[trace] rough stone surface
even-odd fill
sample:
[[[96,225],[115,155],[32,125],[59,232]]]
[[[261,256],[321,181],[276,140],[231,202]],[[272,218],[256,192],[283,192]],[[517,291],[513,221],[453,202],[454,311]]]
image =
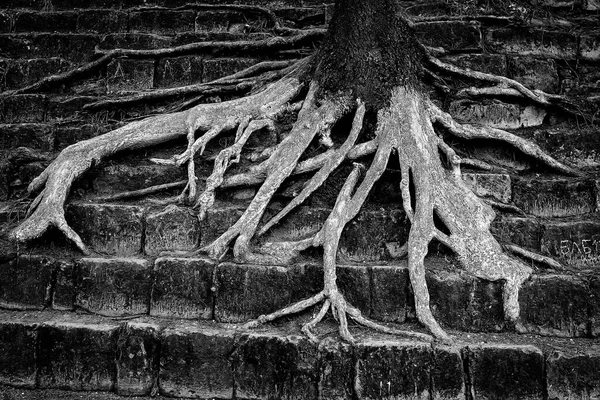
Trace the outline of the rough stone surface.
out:
[[[540,275],[534,277],[521,288],[519,295],[522,322],[529,331],[551,336],[587,336],[589,320],[588,311],[588,305],[590,294],[587,282],[577,277],[562,275]]]
[[[77,264],[77,289],[76,306],[101,315],[114,316],[144,315],[148,313],[148,307],[151,283],[151,267],[148,260],[127,258],[123,259],[83,258]]]
[[[387,322],[396,322],[401,323],[405,321],[407,312],[408,294],[409,280],[407,268],[400,268],[393,266],[373,266],[371,269],[372,279],[371,294],[372,308],[371,315],[374,319]]]
[[[72,67],[70,63],[60,58],[55,57],[46,59],[26,59],[18,60],[10,59],[0,60],[0,68],[3,72],[3,78],[0,82],[0,88],[5,89],[14,89],[22,87],[35,82],[50,74],[54,74],[64,72]]]
[[[597,372],[600,371],[600,352],[596,345],[594,348],[576,354],[566,351],[555,350],[547,357],[547,377],[548,397],[551,399],[594,399],[600,397],[600,377]]]
[[[528,106],[524,107],[514,104],[504,103],[496,100],[485,103],[470,101],[472,100],[460,100],[450,103],[449,112],[456,118],[472,123],[480,124],[501,129],[515,129],[523,127],[532,127],[541,125],[546,117],[546,111],[535,106]]]
[[[317,375],[317,347],[304,337],[294,336],[263,335],[251,333],[253,334],[242,335],[232,356],[234,367],[236,397],[242,399],[313,399],[317,397],[318,380]]]
[[[49,125],[38,123],[25,123],[23,124],[0,124],[0,147],[5,149],[23,147],[45,151],[49,151],[53,149],[54,143],[54,137],[52,129]]]
[[[560,220],[546,221],[541,241],[542,252],[558,257],[560,261],[564,262],[570,266],[582,269],[596,269],[600,264],[600,222],[593,220],[564,221]]]
[[[431,394],[433,399],[464,399],[466,396],[466,386],[464,368],[461,350],[458,346],[433,345],[433,364],[431,372]]]
[[[556,93],[559,87],[559,78],[556,65],[554,61],[550,59],[534,59],[527,57],[510,57],[508,60],[508,68],[510,72],[510,77],[516,80],[531,89],[536,89],[544,91],[548,93]]]
[[[0,371],[0,384],[9,386],[33,388],[36,384],[36,345],[38,334],[36,328],[36,324],[30,324],[19,320],[18,316],[4,314],[0,326]]]
[[[134,321],[125,324],[121,329],[119,333],[116,364],[117,371],[116,378],[116,393],[122,396],[137,396],[150,395],[157,382],[159,367],[159,350],[160,346],[159,335],[159,327],[157,324]]]
[[[520,29],[500,28],[488,30],[485,37],[486,46],[490,50],[497,53],[512,53],[522,55],[530,55],[556,58],[575,59],[577,51],[577,37],[572,34],[564,32],[552,32],[540,29]]]
[[[50,303],[51,288],[55,266],[55,261],[51,258],[43,256],[34,255],[30,256],[22,255],[2,265],[0,269],[0,307],[15,309],[42,309]]]
[[[526,217],[506,217],[502,216],[497,218],[492,222],[491,231],[500,242],[512,243],[521,246],[535,250],[541,249],[541,241],[543,226],[539,220]]]
[[[202,81],[203,71],[202,57],[192,56],[187,57],[169,58],[164,58],[159,60],[155,77],[155,83],[156,87],[175,87],[184,85],[188,85]]]
[[[39,352],[37,356],[38,374],[38,384],[40,388],[58,388],[74,390],[87,390],[108,391],[113,389],[115,373],[116,348],[119,326],[117,324],[95,320],[88,321],[83,317],[77,317],[70,321],[62,319],[48,321],[39,328]]]
[[[460,54],[458,55],[449,57],[447,61],[458,66],[469,69],[479,71],[505,76],[507,75],[506,60],[506,56],[498,54]]]
[[[160,393],[170,397],[205,398],[229,398],[233,397],[234,374],[230,358],[234,349],[234,341],[231,332],[216,329],[206,326],[201,326],[194,323],[190,323],[166,329],[161,333],[161,352],[159,380]]]
[[[102,9],[95,10],[78,10],[77,27],[78,32],[103,33],[123,32],[128,29],[127,13],[122,11]]]
[[[22,94],[0,98],[0,122],[5,123],[38,123],[44,121],[47,104],[47,96],[35,94]]]
[[[200,240],[200,224],[197,217],[191,213],[189,208],[185,208],[172,205],[161,211],[149,214],[146,219],[145,253],[151,255],[157,255],[164,251],[187,251],[195,249],[198,245]]]
[[[481,50],[481,35],[479,23],[469,22],[461,22],[457,21],[437,22],[424,23],[420,24],[416,27],[417,35],[424,44],[435,47],[441,47],[448,51],[460,50],[462,51],[477,50]]]
[[[325,338],[319,344],[319,380],[318,387],[319,399],[326,400],[345,400],[354,397],[355,351],[352,345],[335,340],[332,338]]]
[[[143,207],[107,204],[79,203],[72,203],[67,208],[66,219],[72,228],[79,233],[84,243],[100,253],[118,256],[127,256],[139,254],[142,249]]]
[[[154,281],[150,306],[150,315],[157,316],[196,319],[213,319],[213,277],[215,266],[214,262],[206,258],[178,258],[164,257],[156,260],[154,268]]]
[[[228,59],[217,59],[205,60],[203,66],[203,82],[210,82],[219,78],[230,75],[256,64],[259,61],[255,59]]]
[[[126,163],[116,162],[101,167],[95,175],[93,181],[94,192],[99,195],[109,195],[120,192],[144,189],[151,186],[169,183],[185,178],[180,171],[170,166],[151,164],[144,160],[125,160]],[[97,130],[102,129],[109,130],[117,127],[108,127],[96,126]]]
[[[52,307],[54,310],[69,311],[73,310],[75,306],[76,290],[75,273],[76,269],[74,264],[70,262],[57,262],[56,271],[56,277],[53,285],[52,296]]]
[[[178,32],[193,32],[195,28],[195,20],[196,16],[195,12],[190,10],[184,11],[160,10],[143,10],[141,11],[133,11],[129,13],[129,27],[132,32],[150,32],[158,34],[172,34]]]
[[[204,219],[201,223],[201,233],[202,231],[200,247],[205,246],[211,243],[222,234],[239,219],[243,212],[241,209],[234,207],[228,207],[226,208],[215,208],[208,210]]]
[[[290,304],[291,292],[287,270],[285,267],[222,263],[217,268],[215,274],[215,302],[214,319],[220,322],[241,322],[256,318],[261,315],[276,311]]]
[[[473,398],[482,399],[544,399],[544,358],[542,352],[537,347],[526,345],[511,345],[483,344],[475,346],[469,346],[465,349],[471,381]]]
[[[463,173],[462,177],[467,185],[476,195],[505,203],[509,203],[511,201],[512,193],[512,184],[510,176],[507,174],[497,174]]]
[[[118,59],[111,62],[107,68],[107,82],[108,92],[111,93],[122,91],[151,89],[154,84],[154,61],[153,61]]]
[[[348,302],[360,310],[365,315],[371,315],[371,289],[370,268],[364,266],[338,265],[337,270],[337,283],[340,290]]]

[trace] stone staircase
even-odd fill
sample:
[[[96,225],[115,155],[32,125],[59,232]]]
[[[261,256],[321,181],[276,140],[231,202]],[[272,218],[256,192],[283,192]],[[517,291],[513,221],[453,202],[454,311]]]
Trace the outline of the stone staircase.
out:
[[[34,244],[20,248],[6,240],[6,233],[24,216],[25,204],[17,200],[30,180],[62,149],[75,142],[101,134],[164,105],[82,112],[82,107],[96,101],[146,91],[214,80],[263,60],[294,59],[312,53],[309,47],[294,52],[237,57],[208,55],[140,60],[117,59],[95,75],[48,93],[15,95],[0,98],[0,355],[0,393],[6,398],[75,398],[81,390],[90,398],[109,399],[112,395],[256,399],[377,399],[381,398],[490,399],[587,399],[600,397],[600,180],[600,138],[596,127],[574,126],[559,115],[513,103],[453,101],[448,107],[456,117],[508,129],[535,140],[550,153],[589,172],[585,179],[550,176],[506,149],[458,147],[507,168],[505,172],[484,173],[466,170],[463,177],[479,196],[519,207],[525,215],[499,212],[492,228],[497,238],[561,260],[565,270],[551,270],[534,263],[535,273],[519,293],[525,334],[513,334],[503,325],[501,284],[482,281],[461,272],[442,245],[432,244],[426,266],[433,314],[457,341],[452,345],[431,344],[378,334],[352,325],[356,346],[340,342],[332,318],[317,327],[321,342],[315,345],[299,332],[311,312],[253,330],[238,330],[233,324],[255,318],[320,291],[323,280],[318,254],[310,254],[288,266],[261,266],[211,260],[188,252],[209,242],[236,220],[254,193],[252,188],[233,188],[220,192],[216,206],[201,223],[188,207],[156,204],[174,191],[145,198],[107,202],[106,195],[186,179],[182,169],[149,164],[148,157],[168,157],[182,148],[180,143],[112,158],[80,180],[66,209],[68,221],[95,253],[85,258],[53,231]],[[200,11],[185,7],[187,0],[8,0],[0,7],[0,91],[16,89],[91,60],[95,47],[151,49],[206,40],[234,41],[267,37],[269,24],[262,16],[229,11]],[[543,10],[555,16],[551,28],[536,25],[538,14],[518,27],[490,13],[463,19],[451,3],[406,2],[408,12],[420,20],[416,29],[425,44],[447,50],[446,60],[475,69],[501,74],[548,92],[595,96],[600,95],[600,36],[597,30],[600,6],[596,0],[565,2],[546,0]],[[401,324],[418,331],[406,263],[395,256],[409,233],[392,169],[376,189],[371,202],[347,228],[341,240],[338,282],[344,295],[366,315],[384,323]],[[318,230],[331,205],[324,190],[283,221],[266,239],[298,238]],[[269,7],[290,27],[323,26],[331,14],[331,5],[315,1],[264,1],[244,2]],[[209,149],[199,175],[207,176],[215,149]],[[294,193],[293,181],[269,212]],[[577,28],[565,29],[564,20]]]

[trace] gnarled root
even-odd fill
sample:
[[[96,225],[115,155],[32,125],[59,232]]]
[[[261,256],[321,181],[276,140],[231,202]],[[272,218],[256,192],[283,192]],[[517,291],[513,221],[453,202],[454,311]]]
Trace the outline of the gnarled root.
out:
[[[239,99],[221,103],[199,105],[187,111],[151,117],[141,121],[134,122],[108,133],[70,146],[61,152],[55,160],[27,187],[30,193],[42,190],[32,205],[30,216],[11,233],[17,241],[28,241],[39,237],[51,226],[56,226],[85,253],[89,253],[81,239],[67,224],[64,217],[64,205],[73,182],[91,167],[107,157],[123,150],[144,148],[166,142],[187,134],[193,147],[193,133],[197,130],[212,132],[229,127],[235,127],[248,118],[259,118],[283,107],[297,95],[302,86],[296,71],[254,95]],[[190,182],[195,183],[195,176],[190,172]]]

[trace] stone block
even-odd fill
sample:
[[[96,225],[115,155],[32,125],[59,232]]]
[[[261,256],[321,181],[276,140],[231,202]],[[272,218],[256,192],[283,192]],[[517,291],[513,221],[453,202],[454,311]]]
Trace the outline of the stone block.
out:
[[[455,65],[477,71],[504,76],[507,76],[507,63],[506,56],[497,54],[459,54],[461,55],[450,56],[443,59],[443,60]]]
[[[173,39],[171,37],[151,34],[131,33],[111,33],[103,36],[98,46],[102,49],[111,50],[115,48],[138,49],[154,49],[170,47],[173,43]]]
[[[58,261],[56,267],[56,276],[52,292],[52,307],[54,310],[69,311],[73,310],[75,306],[76,290],[75,274],[76,270],[75,265],[72,263]]]
[[[233,74],[249,67],[257,63],[259,61],[255,59],[237,58],[226,58],[222,59],[210,59],[204,61],[203,70],[203,77],[202,82],[210,82],[219,78]]]
[[[243,14],[235,12],[221,11],[207,11],[201,10],[197,15],[195,19],[195,32],[227,32],[229,27],[238,23],[243,22]]]
[[[589,290],[590,294],[589,299],[590,330],[591,337],[600,337],[600,277],[591,277],[589,281]]]
[[[150,297],[151,279],[151,268],[148,260],[127,258],[120,259],[94,258],[83,258],[77,262],[76,283],[76,306],[97,314],[118,317],[122,316],[143,315],[147,314],[149,310],[148,306]]]
[[[274,334],[256,334],[242,335],[232,356],[234,367],[234,377],[236,398],[245,399],[313,399],[317,397],[318,380],[317,359],[317,347],[304,336],[281,336]]]
[[[126,32],[128,29],[128,13],[114,10],[100,9],[94,10],[78,10],[77,27],[77,32],[104,33],[111,33]]]
[[[595,191],[593,182],[586,180],[560,179],[549,180],[531,179],[521,179],[515,180],[513,188],[514,190],[514,203],[525,212],[532,215],[545,218],[575,216],[593,212],[595,207]]]
[[[224,208],[220,207],[216,207],[208,210],[204,219],[200,222],[201,228],[201,241],[200,246],[202,247],[210,244],[222,234],[226,232],[241,216],[244,210],[236,207],[228,207]]]
[[[0,84],[0,88],[5,89],[15,89],[20,88],[38,81],[46,76],[61,73],[66,71],[72,67],[71,63],[60,58],[54,57],[55,58],[41,59],[5,60],[0,60],[0,70],[2,70],[4,78]]]
[[[94,192],[99,195],[111,195],[117,192],[123,192],[144,189],[149,187],[173,182],[184,178],[184,175],[180,169],[171,166],[154,164],[147,161],[129,157],[124,160],[117,160],[113,163],[99,167],[96,172],[94,177],[93,184]],[[99,134],[104,130],[112,129],[110,127],[100,126],[89,126],[90,134]]]
[[[23,11],[17,13],[15,16],[14,27],[14,32],[72,32],[76,31],[77,21],[77,13],[72,11],[50,12],[43,12]]]
[[[600,397],[600,376],[597,371],[600,371],[600,353],[591,349],[583,349],[578,353],[574,353],[567,351],[555,350],[551,352],[546,361],[547,369],[547,377],[548,397],[552,399],[594,399]]]
[[[403,210],[384,210],[383,208],[379,210],[372,210],[360,212],[352,221],[347,224],[340,239],[339,254],[353,262],[369,262],[382,260],[391,258],[388,247],[392,243],[404,243],[408,238],[409,223]]]
[[[354,385],[358,399],[371,399],[430,398],[430,375],[432,350],[428,344],[416,342],[380,341],[371,339],[367,341],[359,343],[356,350],[355,380]]]
[[[161,10],[150,10],[135,11],[129,12],[129,29],[133,32],[149,32],[157,34],[173,34],[179,32],[194,32],[195,26],[196,12],[189,10],[183,11]]]
[[[588,312],[589,292],[588,283],[579,278],[565,275],[537,275],[524,284],[520,291],[519,298],[522,322],[528,331],[550,336],[567,336],[572,337],[587,336],[589,319]]]
[[[600,61],[600,34],[594,35],[582,35],[580,39],[580,52],[581,56],[584,60],[595,61]]]
[[[371,267],[372,280],[371,291],[371,300],[372,304],[371,317],[377,320],[388,322],[396,322],[401,323],[405,321],[407,315],[409,279],[408,275],[408,271],[403,265],[402,267],[394,266],[375,266]]]
[[[202,326],[194,323],[188,323],[165,329],[161,334],[159,385],[161,394],[171,397],[204,398],[232,398],[234,391],[234,374],[230,357],[234,350],[234,332]],[[238,393],[236,397],[240,398]]]
[[[288,273],[286,267],[252,265],[244,264],[223,263],[218,265],[215,274],[215,300],[214,319],[220,322],[243,322],[278,310],[290,304],[291,292]]]
[[[509,217],[499,216],[492,222],[491,231],[498,241],[516,244],[520,246],[536,250],[541,249],[541,240],[543,227],[540,221],[536,219],[525,217]]]
[[[159,255],[162,251],[193,250],[198,246],[200,239],[200,223],[196,215],[193,214],[190,209],[172,205],[159,212],[149,214],[146,218],[146,226],[145,253],[151,255]]]
[[[520,27],[488,29],[484,39],[486,47],[492,52],[501,53],[518,54],[522,56],[532,55],[560,59],[574,59],[577,55],[577,37],[573,34],[565,32],[553,31],[548,31],[540,29],[524,29]]]
[[[49,305],[55,267],[55,262],[52,258],[36,255],[30,256],[22,255],[4,264],[0,270],[0,307],[14,309],[42,309]]]
[[[8,0],[7,3],[8,3],[6,9],[13,8],[27,8],[40,9],[44,6],[43,0]]]
[[[495,100],[483,103],[469,100],[457,100],[450,104],[449,111],[455,118],[472,123],[479,124],[501,129],[514,129],[538,126],[542,124],[547,114],[546,110],[531,105],[526,107],[515,104],[510,104]]]
[[[131,91],[150,89],[154,86],[154,61],[146,60],[137,60],[119,59],[111,62],[107,67],[107,85],[109,93],[132,90]]]
[[[39,329],[39,349],[37,357],[38,373],[38,387],[42,389],[53,388],[74,390],[101,391],[109,391],[113,389],[116,370],[115,363],[119,325],[111,322],[104,322],[79,316],[71,319],[59,319],[46,322]]]
[[[0,122],[5,123],[38,123],[44,121],[47,104],[47,99],[46,95],[27,94],[21,95],[14,95],[0,99]]]
[[[544,223],[544,229],[541,240],[541,248],[544,253],[558,257],[558,259],[569,266],[581,269],[594,269],[600,267],[600,222],[593,220],[563,221],[559,220],[552,220]]]
[[[2,48],[3,53],[3,57],[16,59],[19,58],[33,58],[28,50],[28,45],[26,39],[21,36],[23,35],[9,34],[0,35],[0,48]]]
[[[322,265],[310,263],[308,264],[294,264],[287,267],[289,280],[289,284],[291,296],[290,303],[291,304],[316,294],[324,289],[324,277]]]
[[[431,372],[431,399],[466,399],[466,380],[463,361],[461,353],[461,349],[455,346],[437,345],[433,345],[433,358]]]
[[[98,98],[94,96],[61,96],[59,97],[53,97],[49,100],[46,115],[46,120],[53,122],[60,122],[66,120],[81,118],[84,105],[98,101]]]
[[[319,362],[319,380],[318,387],[319,399],[326,400],[345,400],[354,397],[354,384],[353,379],[355,366],[354,349],[352,345],[330,337],[325,337],[319,344],[318,350]]]
[[[481,50],[482,42],[481,32],[479,23],[474,22],[452,21],[435,21],[431,22],[420,23],[416,27],[416,34],[423,44],[434,47],[441,47],[448,51],[468,51]]]
[[[88,61],[93,52],[96,45],[100,42],[101,38],[97,35],[89,34],[61,33],[28,33],[23,35],[23,39],[27,40],[29,44],[29,54],[28,58],[42,58],[59,57],[75,63],[82,63]]]
[[[6,33],[10,32],[13,28],[12,17],[9,13],[4,12],[0,12],[0,33]]]
[[[60,10],[65,9],[89,9],[87,8],[96,9],[107,9],[112,8],[116,9],[121,7],[122,0],[52,0],[52,3],[55,8]]]
[[[556,63],[551,59],[537,59],[529,57],[517,57],[508,57],[508,63],[509,77],[516,80],[531,89],[536,89],[544,91],[548,93],[556,93],[559,89],[559,78]]]
[[[159,366],[159,350],[160,346],[159,329],[158,325],[139,321],[133,321],[125,324],[120,331],[117,344],[116,375],[116,393],[122,396],[145,396],[150,395],[155,387],[158,378]]]
[[[51,126],[47,124],[37,123],[28,123],[18,124],[0,124],[0,148],[7,149],[14,149],[18,147],[26,147],[37,150],[45,151],[49,151],[53,150],[54,144],[54,133]]]
[[[431,299],[430,306],[433,314],[438,321],[452,328],[469,331],[501,331],[504,322],[502,296],[502,284],[484,281],[464,274],[454,272],[429,270],[426,277]]]
[[[213,277],[215,266],[214,262],[206,258],[178,258],[164,257],[156,260],[154,268],[154,280],[150,310],[151,316],[171,317],[195,319],[213,319]]]
[[[337,283],[340,290],[347,302],[360,310],[364,315],[371,315],[371,281],[370,277],[371,273],[369,267],[364,266],[342,265],[338,265],[337,270]]]
[[[34,388],[36,385],[36,350],[38,333],[36,324],[23,323],[18,315],[11,315],[6,312],[1,313],[0,332],[0,369],[0,384],[15,387]]]
[[[528,345],[481,344],[467,347],[465,351],[472,387],[472,398],[483,399],[543,399],[545,387],[544,380],[544,356],[538,348]]]
[[[85,243],[99,253],[116,256],[127,256],[139,254],[142,248],[143,222],[144,208],[136,206],[84,203],[71,203],[67,208],[66,218],[71,227],[77,231]]]
[[[202,81],[203,73],[203,58],[196,56],[185,56],[187,57],[167,58],[160,59],[158,62],[155,78],[155,86],[163,88],[176,87],[191,84]]]
[[[87,124],[83,124],[76,126],[62,126],[62,124],[54,127],[54,133],[56,150],[61,150],[72,144],[97,136],[112,130],[113,126],[111,125]]]
[[[489,198],[505,203],[510,203],[512,195],[512,182],[510,176],[507,174],[493,174],[471,173],[463,173],[462,177],[467,185],[477,196]]]

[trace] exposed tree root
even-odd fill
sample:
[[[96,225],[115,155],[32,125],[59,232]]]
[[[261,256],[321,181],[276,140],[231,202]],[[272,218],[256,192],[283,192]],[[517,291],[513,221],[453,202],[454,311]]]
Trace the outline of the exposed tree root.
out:
[[[541,255],[530,251],[519,246],[512,244],[505,244],[504,247],[508,250],[517,255],[538,263],[546,265],[551,268],[558,271],[565,271],[566,269],[563,265],[554,259],[550,257]]]

